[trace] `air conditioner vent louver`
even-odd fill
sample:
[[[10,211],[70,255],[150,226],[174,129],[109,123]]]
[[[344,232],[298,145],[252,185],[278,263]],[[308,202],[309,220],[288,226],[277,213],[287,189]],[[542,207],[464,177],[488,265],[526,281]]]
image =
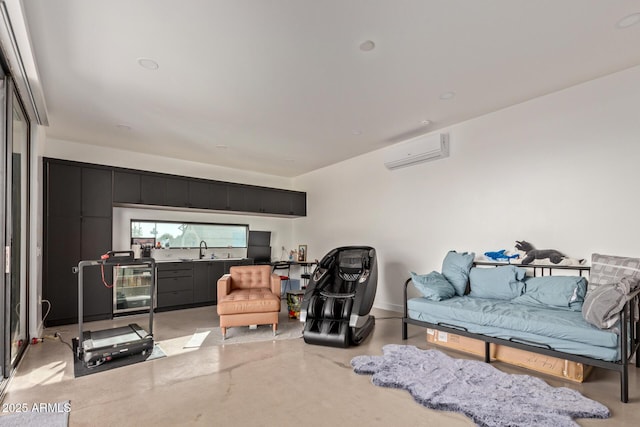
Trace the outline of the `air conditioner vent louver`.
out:
[[[433,160],[444,158],[449,156],[449,134],[435,134],[437,135],[420,136],[400,143],[388,148],[385,154],[385,158],[384,165],[391,170],[409,166]]]

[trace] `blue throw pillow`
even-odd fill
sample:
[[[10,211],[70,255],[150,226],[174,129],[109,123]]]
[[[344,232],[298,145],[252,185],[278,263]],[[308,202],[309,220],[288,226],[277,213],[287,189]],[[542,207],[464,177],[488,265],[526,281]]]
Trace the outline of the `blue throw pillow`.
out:
[[[455,290],[443,275],[435,271],[425,275],[419,275],[411,271],[411,277],[414,287],[426,298],[430,300],[437,301],[448,299],[455,296]]]
[[[472,268],[470,272],[470,284],[471,290],[469,296],[471,297],[510,300],[519,296],[523,293],[524,287],[522,280],[526,274],[526,270],[512,265],[487,268]]]
[[[585,296],[587,287],[587,283],[585,277],[573,276],[544,276],[540,277],[529,277],[525,279],[525,293],[511,302],[516,303],[556,308],[574,311],[581,311]]]
[[[458,253],[455,251],[449,251],[443,261],[442,270],[442,274],[453,286],[457,295],[461,296],[465,294],[469,277],[469,272],[472,266],[475,257],[475,253],[466,253],[468,252]]]

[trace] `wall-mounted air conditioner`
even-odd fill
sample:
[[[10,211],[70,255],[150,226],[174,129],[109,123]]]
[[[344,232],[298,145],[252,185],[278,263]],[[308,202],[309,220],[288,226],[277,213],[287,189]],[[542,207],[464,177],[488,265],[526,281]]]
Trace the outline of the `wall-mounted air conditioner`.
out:
[[[386,149],[384,164],[387,168],[392,170],[417,164],[433,160],[444,158],[449,156],[449,134],[432,134],[434,135],[421,136],[396,144]]]

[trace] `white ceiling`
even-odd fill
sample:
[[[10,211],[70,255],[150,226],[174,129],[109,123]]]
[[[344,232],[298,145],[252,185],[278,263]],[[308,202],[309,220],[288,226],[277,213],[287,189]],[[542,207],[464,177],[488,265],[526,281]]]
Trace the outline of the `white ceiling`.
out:
[[[616,25],[621,18],[640,11],[639,0],[321,0],[182,0],[23,0],[34,53],[45,94],[49,119],[48,137],[141,152],[285,176],[295,176],[425,133],[586,81],[640,64],[640,24],[619,30]],[[158,62],[159,70],[144,69],[136,61],[143,56]],[[374,51],[362,51],[359,46],[368,39],[375,43]],[[455,92],[454,99],[440,100],[441,93]]]

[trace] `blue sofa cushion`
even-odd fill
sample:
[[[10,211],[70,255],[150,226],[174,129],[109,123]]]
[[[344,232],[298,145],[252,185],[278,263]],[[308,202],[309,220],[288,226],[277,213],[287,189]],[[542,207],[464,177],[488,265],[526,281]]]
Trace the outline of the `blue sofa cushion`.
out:
[[[469,296],[477,298],[485,298],[505,300],[510,300],[521,295],[524,289],[524,283],[521,281],[527,272],[523,269],[512,265],[506,265],[504,266],[485,268],[481,268],[475,267],[470,270],[470,280],[471,290]]]
[[[461,296],[465,294],[469,277],[469,272],[472,266],[475,257],[475,253],[466,253],[468,252],[458,253],[455,251],[449,251],[443,260],[442,273],[447,280],[453,285],[456,295]]]
[[[440,301],[448,299],[456,295],[455,289],[441,273],[434,271],[425,275],[419,275],[411,271],[411,277],[414,287],[426,298],[433,301]]]
[[[525,293],[511,302],[521,304],[542,306],[546,307],[557,308],[574,311],[581,311],[583,304],[587,288],[587,283],[585,277],[573,276],[544,276],[540,277],[529,277],[525,279]]]

